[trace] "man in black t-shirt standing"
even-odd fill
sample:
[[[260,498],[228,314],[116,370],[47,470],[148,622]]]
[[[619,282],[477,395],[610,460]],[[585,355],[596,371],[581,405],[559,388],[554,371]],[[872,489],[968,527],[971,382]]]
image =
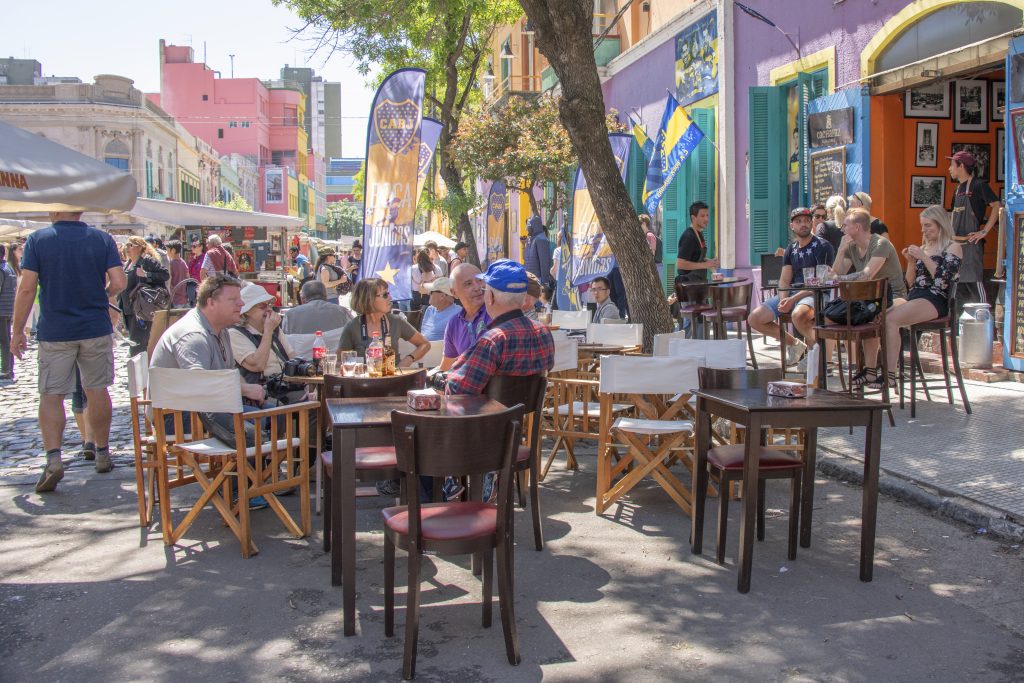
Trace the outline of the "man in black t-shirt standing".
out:
[[[703,282],[708,280],[708,270],[718,268],[718,259],[707,259],[707,250],[706,241],[703,233],[709,223],[709,212],[707,203],[697,201],[691,205],[689,211],[691,224],[679,238],[676,264],[677,272],[677,280],[688,282]]]
[[[983,282],[983,258],[984,240],[997,221],[1000,207],[999,200],[986,181],[974,177],[976,161],[971,152],[959,151],[950,157],[949,173],[956,185],[951,220],[955,241],[961,244],[963,251],[957,295],[957,316],[964,303],[974,301],[986,302],[986,298]],[[985,221],[985,211],[990,205],[992,209],[989,216]]]

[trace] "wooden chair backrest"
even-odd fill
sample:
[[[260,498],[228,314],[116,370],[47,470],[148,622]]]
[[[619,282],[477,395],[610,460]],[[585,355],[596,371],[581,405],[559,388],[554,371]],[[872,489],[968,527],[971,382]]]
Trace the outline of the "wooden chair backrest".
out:
[[[675,290],[679,304],[697,304],[708,303],[710,300],[712,285],[705,282],[687,282],[677,281],[675,284]]]
[[[476,416],[441,416],[434,414],[417,414],[397,410],[392,412],[392,430],[396,450],[398,469],[404,473],[414,472],[421,475],[444,476],[478,475],[497,470],[507,470],[518,446],[521,426],[524,414],[524,405],[518,404],[498,413]]]
[[[191,309],[185,308],[174,308],[172,309],[163,309],[155,311],[151,325],[149,341],[147,347],[147,356],[152,357],[155,347],[166,330],[183,317]]]
[[[711,300],[717,311],[727,308],[746,307],[749,309],[753,287],[752,283],[745,283],[727,286],[716,286],[711,289]]]
[[[887,303],[888,279],[884,279],[856,281],[845,281],[839,283],[838,293],[840,298],[847,302],[871,302],[879,304],[879,313],[871,323],[884,328]],[[839,320],[840,324],[851,325],[852,307],[848,306],[845,322]]]
[[[700,389],[741,389],[767,386],[768,382],[782,380],[784,376],[781,368],[772,368],[752,370],[745,369],[730,369],[703,367],[698,370]]]
[[[372,378],[366,377],[345,377],[330,375],[324,376],[324,398],[362,398],[403,396],[410,390],[425,388],[426,382],[426,369],[420,369],[389,377]]]

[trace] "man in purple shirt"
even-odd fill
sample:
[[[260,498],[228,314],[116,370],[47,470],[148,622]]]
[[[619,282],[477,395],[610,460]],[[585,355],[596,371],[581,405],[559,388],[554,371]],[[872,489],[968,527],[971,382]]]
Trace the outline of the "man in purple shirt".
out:
[[[486,332],[491,319],[484,305],[484,282],[477,277],[482,273],[476,266],[463,262],[452,270],[450,276],[453,295],[459,300],[464,311],[450,320],[445,328],[443,359],[437,371],[444,372],[451,368],[459,356],[474,345],[477,339]]]

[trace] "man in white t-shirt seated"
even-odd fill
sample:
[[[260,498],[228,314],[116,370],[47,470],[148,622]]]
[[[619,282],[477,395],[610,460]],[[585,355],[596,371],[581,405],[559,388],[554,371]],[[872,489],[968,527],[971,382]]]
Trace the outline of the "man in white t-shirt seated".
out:
[[[446,326],[449,320],[463,312],[462,307],[455,303],[455,299],[452,293],[451,280],[447,277],[441,277],[423,286],[429,293],[429,305],[425,310],[421,325],[421,332],[428,341],[438,341],[443,340]]]

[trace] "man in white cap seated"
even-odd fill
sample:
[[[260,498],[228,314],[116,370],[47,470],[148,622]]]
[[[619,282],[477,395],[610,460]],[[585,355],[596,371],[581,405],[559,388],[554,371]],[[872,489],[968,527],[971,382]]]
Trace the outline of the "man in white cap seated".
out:
[[[424,313],[421,325],[421,332],[428,341],[439,341],[444,338],[445,330],[449,320],[463,312],[462,307],[455,303],[450,278],[442,276],[424,286],[429,292],[429,304]]]

